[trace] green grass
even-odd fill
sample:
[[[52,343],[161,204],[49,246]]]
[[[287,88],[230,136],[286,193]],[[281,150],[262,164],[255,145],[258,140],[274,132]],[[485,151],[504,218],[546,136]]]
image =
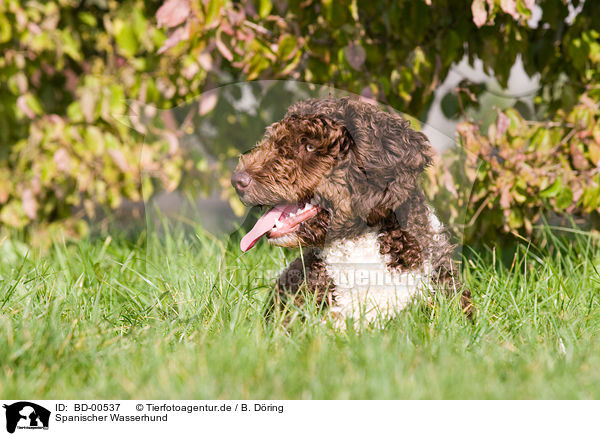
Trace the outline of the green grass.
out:
[[[548,243],[543,249],[521,244],[513,256],[484,249],[465,249],[466,259],[463,276],[473,292],[479,314],[472,323],[462,316],[456,302],[438,298],[433,309],[426,304],[415,304],[384,329],[338,332],[321,323],[321,317],[312,313],[294,317],[287,329],[279,322],[265,323],[262,314],[270,280],[260,275],[261,270],[280,268],[292,254],[262,244],[245,255],[201,234],[191,238],[175,232],[167,237],[140,238],[138,242],[106,238],[70,243],[56,243],[45,253],[33,251],[15,240],[5,238],[0,247],[0,398],[185,398],[336,399],[384,398],[420,399],[439,398],[600,398],[600,307],[599,242],[589,234],[574,234],[569,240],[553,238],[547,231]]]

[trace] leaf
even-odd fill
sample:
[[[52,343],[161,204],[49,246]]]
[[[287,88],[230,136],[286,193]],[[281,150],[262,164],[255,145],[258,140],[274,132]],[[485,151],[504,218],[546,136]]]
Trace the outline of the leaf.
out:
[[[58,171],[68,173],[71,168],[71,161],[68,153],[65,148],[60,148],[55,152],[53,156],[53,160],[56,165]]]
[[[508,186],[503,186],[501,189],[501,193],[499,202],[502,209],[510,209],[510,208],[512,201],[511,191],[511,187],[507,185]]]
[[[588,145],[589,158],[596,167],[600,167],[600,143],[596,142],[589,142]]]
[[[130,58],[134,57],[136,52],[138,48],[138,42],[133,29],[133,26],[120,22],[120,25],[114,26],[118,29],[115,35],[115,40],[117,44],[119,51],[126,57]]]
[[[519,112],[513,108],[507,108],[504,113],[510,119],[510,123],[508,129],[509,134],[513,136],[518,136],[520,132],[519,129],[521,128],[523,120]]]
[[[124,114],[126,109],[125,102],[125,96],[124,91],[122,86],[118,84],[114,84],[110,86],[109,93],[109,108],[112,115],[119,115]]]
[[[8,178],[6,176],[8,175],[8,170],[7,172],[4,168],[5,173],[5,177],[0,177],[0,205],[5,203],[7,202],[9,197],[12,190],[12,184]]]
[[[553,146],[552,136],[551,131],[544,127],[540,127],[534,134],[530,141],[534,149],[543,152],[548,152]]]
[[[233,55],[229,49],[222,41],[220,37],[220,33],[217,33],[216,42],[216,46],[219,51],[223,56],[223,57],[229,61],[233,61]]]
[[[523,225],[523,214],[521,210],[519,209],[511,209],[508,215],[508,224],[511,229],[520,229]]]
[[[31,93],[26,94],[22,95],[17,98],[17,106],[28,118],[33,119],[37,115],[43,114],[43,110],[37,98]]]
[[[556,178],[554,182],[549,186],[543,190],[539,193],[539,196],[543,198],[550,198],[555,196],[559,193],[562,188],[562,182],[560,178]]]
[[[589,162],[578,143],[572,140],[570,146],[570,151],[572,163],[574,168],[581,171],[589,168]]]
[[[571,189],[566,185],[555,198],[555,204],[557,208],[562,211],[566,210],[572,204],[573,200],[573,193]]]
[[[473,21],[476,26],[479,27],[483,26],[487,20],[487,13],[484,0],[474,0],[471,6],[471,9],[473,17]]]
[[[178,28],[170,34],[170,36],[165,41],[158,51],[158,54],[161,54],[173,47],[177,45],[179,42],[189,40],[190,26],[189,22],[183,26]]]
[[[362,89],[360,96],[361,100],[370,104],[374,104],[375,105],[377,104],[376,100],[376,96],[373,90],[370,86],[367,86]]]
[[[280,37],[278,44],[277,53],[278,57],[282,60],[289,60],[293,55],[296,49],[297,45],[296,39],[294,35],[289,34],[285,34]]]
[[[32,190],[28,188],[23,191],[21,198],[23,210],[28,218],[32,220],[36,218],[37,213],[38,205]]]
[[[323,0],[321,4],[324,10],[325,17],[332,28],[338,28],[351,21],[351,14],[348,5],[344,2],[336,0]]]
[[[111,148],[107,150],[107,151],[113,161],[122,172],[126,173],[132,170],[125,156],[121,150],[117,148]]]
[[[12,28],[11,24],[9,20],[4,13],[0,12],[0,43],[4,43],[8,42],[11,38],[12,34]]]
[[[345,46],[344,53],[346,58],[351,67],[356,70],[360,70],[364,63],[366,59],[366,51],[360,44],[352,43],[346,47]]]
[[[441,99],[441,108],[443,113],[446,118],[451,119],[457,119],[460,114],[460,110],[459,105],[458,98],[454,92],[449,92]]]
[[[27,224],[27,219],[24,215],[22,205],[17,201],[11,201],[0,209],[0,221],[8,226],[12,227],[17,229],[22,228]]]
[[[97,119],[95,115],[97,107],[97,94],[89,88],[85,88],[80,98],[81,110],[86,122],[91,123]]]
[[[198,112],[201,117],[212,111],[215,107],[218,101],[218,94],[216,90],[212,91],[209,91],[202,94],[199,101],[199,108]]]
[[[167,27],[169,28],[177,26],[185,21],[190,14],[190,4],[189,0],[166,0],[156,13],[157,23],[159,27]]]
[[[79,12],[78,15],[79,20],[90,27],[95,28],[97,25],[97,20],[95,16],[92,13],[88,12]]]
[[[33,119],[35,117],[35,113],[29,106],[27,102],[27,97],[26,95],[22,95],[18,97],[16,102],[17,108],[21,110],[29,119]]]
[[[272,4],[271,0],[260,0],[259,5],[259,14],[260,18],[266,18],[270,13],[272,8]]]
[[[496,137],[500,137],[504,135],[506,132],[510,125],[510,120],[508,116],[501,111],[498,111],[498,116],[496,126]]]
[[[535,0],[524,0],[525,6],[531,11],[532,11],[535,5]]]
[[[165,139],[169,145],[169,153],[170,155],[174,155],[179,149],[179,140],[177,136],[174,132],[166,131],[163,135]]]
[[[517,8],[516,1],[514,0],[500,0],[500,5],[502,10],[506,13],[510,15],[515,19],[519,19],[519,15],[517,12]]]
[[[83,121],[84,119],[80,101],[76,101],[72,103],[67,107],[67,115],[70,121],[74,123],[78,123]]]
[[[79,40],[75,39],[70,29],[63,29],[60,34],[62,39],[61,43],[62,49],[66,54],[74,60],[78,62],[82,60],[83,56],[80,45]]]

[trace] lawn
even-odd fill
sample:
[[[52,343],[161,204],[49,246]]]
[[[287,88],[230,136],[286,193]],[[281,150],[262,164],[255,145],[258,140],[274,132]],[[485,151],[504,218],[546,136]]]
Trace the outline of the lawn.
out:
[[[465,247],[462,276],[473,292],[478,314],[474,321],[464,319],[456,302],[438,298],[433,307],[426,303],[414,304],[384,329],[338,332],[323,323],[320,315],[292,310],[292,321],[286,329],[279,320],[267,324],[262,317],[270,279],[262,270],[276,271],[294,254],[262,244],[242,256],[234,241],[229,246],[199,231],[192,235],[174,231],[158,236],[133,238],[98,236],[77,242],[60,242],[43,251],[31,249],[14,239],[4,238],[0,247],[0,398],[72,398],[349,399],[435,399],[600,398],[600,276],[598,270],[600,251],[597,236],[577,231],[557,239],[546,229],[546,244],[521,244],[513,251]]]

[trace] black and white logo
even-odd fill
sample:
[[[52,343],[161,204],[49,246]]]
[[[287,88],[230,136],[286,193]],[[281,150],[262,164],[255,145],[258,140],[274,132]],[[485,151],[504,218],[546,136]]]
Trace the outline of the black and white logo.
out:
[[[7,405],[2,405],[6,410],[6,429],[10,434],[14,433],[16,429],[25,429],[29,430],[36,429],[48,429],[51,412],[43,407],[31,402],[22,401]]]

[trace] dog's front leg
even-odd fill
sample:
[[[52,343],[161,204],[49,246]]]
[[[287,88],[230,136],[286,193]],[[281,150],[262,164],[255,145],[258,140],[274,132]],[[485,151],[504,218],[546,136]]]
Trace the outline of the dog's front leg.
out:
[[[308,296],[315,296],[309,302],[316,303],[317,309],[327,307],[333,303],[333,297],[334,285],[331,279],[327,274],[325,267],[321,259],[311,249],[302,256],[297,258],[292,262],[289,265],[279,278],[277,282],[272,296],[267,306],[267,315],[270,315],[276,308],[284,309],[287,304],[290,303],[298,307],[304,306]]]

